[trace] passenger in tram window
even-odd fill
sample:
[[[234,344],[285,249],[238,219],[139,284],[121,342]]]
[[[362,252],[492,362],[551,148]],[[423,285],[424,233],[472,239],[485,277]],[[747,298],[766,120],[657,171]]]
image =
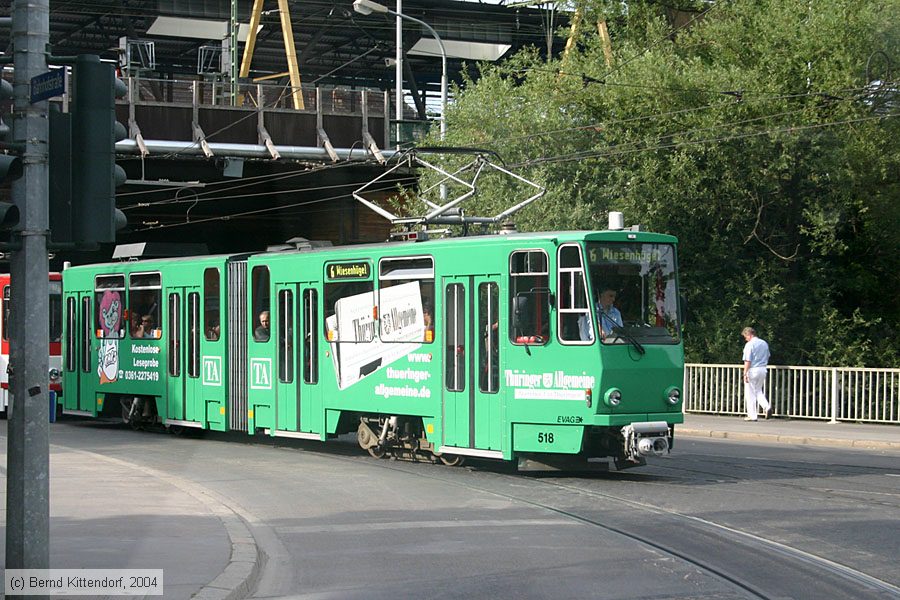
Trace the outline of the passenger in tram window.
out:
[[[154,320],[152,315],[146,314],[141,317],[141,329],[142,333],[141,337],[146,338],[154,338],[156,337],[154,329]]]
[[[423,302],[423,317],[425,329],[425,341],[429,342],[433,341],[434,337],[433,308],[429,302]]]
[[[207,329],[206,334],[206,339],[209,341],[217,341],[220,336],[220,325],[217,320],[211,322]]]
[[[254,331],[254,340],[263,342],[269,340],[270,334],[270,313],[267,309],[259,313],[258,320],[260,324]]]
[[[139,312],[133,312],[131,316],[131,328],[130,330],[132,338],[140,338],[144,337],[144,333],[142,325],[142,321],[141,316]]]

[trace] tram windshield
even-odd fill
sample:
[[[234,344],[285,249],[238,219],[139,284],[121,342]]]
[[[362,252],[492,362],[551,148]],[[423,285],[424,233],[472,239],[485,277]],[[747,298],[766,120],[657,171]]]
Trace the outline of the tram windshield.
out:
[[[591,287],[594,297],[595,322],[601,330],[601,342],[608,344],[673,344],[679,342],[680,334],[679,306],[676,277],[676,259],[674,246],[670,244],[587,242],[587,258]]]
[[[62,333],[62,284],[58,281],[49,281],[49,342],[60,342]],[[10,321],[11,309],[10,286],[6,285],[3,289],[2,335],[4,340],[8,340],[10,336],[11,319]]]

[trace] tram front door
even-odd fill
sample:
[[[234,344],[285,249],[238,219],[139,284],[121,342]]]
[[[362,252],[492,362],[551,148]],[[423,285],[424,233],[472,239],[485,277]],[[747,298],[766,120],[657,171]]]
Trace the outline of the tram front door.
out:
[[[501,449],[502,419],[499,389],[500,359],[500,336],[505,325],[499,317],[499,274],[447,277],[443,278],[443,336],[444,340],[443,427],[442,453],[469,456],[497,457]]]

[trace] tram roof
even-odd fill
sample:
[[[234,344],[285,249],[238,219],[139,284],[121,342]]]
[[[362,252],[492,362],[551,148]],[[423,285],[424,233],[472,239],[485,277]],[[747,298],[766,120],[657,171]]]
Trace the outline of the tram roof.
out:
[[[285,251],[253,254],[254,258],[270,258],[282,255],[287,256],[294,256],[300,253],[319,253],[323,252],[345,254],[358,254],[366,250],[376,250],[380,253],[386,251],[391,254],[424,254],[438,248],[460,245],[480,245],[489,244],[521,246],[528,243],[547,242],[555,239],[557,243],[580,241],[590,241],[664,243],[677,243],[677,238],[671,235],[644,231],[622,230],[608,230],[598,231],[576,230],[570,231],[536,232],[521,232],[504,234],[475,235],[460,237],[438,238],[420,241],[403,241],[341,246],[334,246],[295,251]]]
[[[677,243],[676,236],[659,233],[626,229],[622,230],[525,232],[441,238],[414,242],[386,242],[354,245],[321,247],[298,250],[261,251],[254,253],[244,253],[171,257],[171,258],[156,257],[135,261],[110,262],[73,266],[68,270],[77,271],[97,269],[108,271],[125,270],[132,272],[139,270],[150,270],[167,265],[183,264],[194,262],[213,263],[245,258],[264,259],[277,259],[309,254],[332,253],[339,255],[353,254],[373,250],[390,254],[425,254],[446,246],[496,244],[522,247],[529,243],[546,242],[554,240],[558,243],[578,241],[610,242]]]

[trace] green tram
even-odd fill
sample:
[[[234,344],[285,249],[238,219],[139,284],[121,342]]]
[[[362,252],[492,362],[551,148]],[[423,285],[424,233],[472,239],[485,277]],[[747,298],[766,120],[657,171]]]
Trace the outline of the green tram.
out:
[[[682,423],[683,344],[681,339],[675,237],[626,229],[593,232],[522,233],[342,247],[318,247],[266,253],[132,261],[73,267],[64,271],[63,411],[72,414],[119,417],[139,428],[152,424],[321,440],[356,431],[359,445],[373,455],[417,456],[456,465],[469,456],[518,461],[519,468],[632,467],[671,449],[675,424]]]

